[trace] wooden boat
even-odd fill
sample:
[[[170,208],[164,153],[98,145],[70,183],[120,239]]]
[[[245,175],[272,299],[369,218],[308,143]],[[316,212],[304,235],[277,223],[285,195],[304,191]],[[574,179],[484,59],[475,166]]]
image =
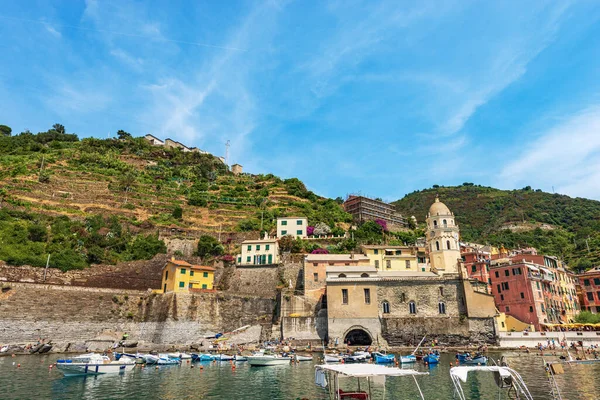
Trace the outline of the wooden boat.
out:
[[[423,357],[423,362],[432,365],[430,364],[435,364],[439,363],[440,354],[431,353]]]
[[[295,356],[295,360],[298,361],[312,361],[313,359],[313,357],[311,356],[305,356],[296,354]]]
[[[381,377],[411,377],[419,391],[421,400],[425,400],[423,394],[415,376],[428,375],[428,372],[420,372],[410,369],[403,369],[374,364],[339,364],[335,365],[327,364],[316,366],[315,377],[315,384],[323,388],[327,389],[330,400],[356,399],[363,400],[368,400],[373,398],[372,388],[374,385],[374,378]],[[345,382],[346,379],[339,380],[339,376],[350,378],[356,378],[358,389],[351,392],[340,389],[340,382]],[[385,385],[382,393],[385,399]],[[363,385],[361,390],[361,378]]]
[[[526,385],[519,374],[512,369],[506,366],[458,366],[450,369],[450,374],[454,387],[454,398],[461,400],[467,400],[464,392],[462,388],[461,382],[466,383],[470,372],[476,371],[481,372],[491,372],[494,376],[494,380],[500,389],[507,389],[507,393],[513,392],[514,398],[526,400],[534,400]],[[501,397],[499,392],[498,397]]]
[[[373,355],[374,359],[376,363],[391,363],[395,362],[395,356],[392,354],[385,354],[378,352],[374,352]]]
[[[131,370],[135,367],[135,363],[128,358],[123,358],[118,361],[113,361],[107,356],[100,355],[95,353],[90,353],[67,359],[59,359],[56,363],[57,369],[66,376],[88,375],[92,375],[116,373],[123,373]]]
[[[292,359],[292,358],[287,356],[271,355],[266,355],[255,355],[247,357],[249,365],[252,366],[264,366],[285,365],[289,365]]]
[[[460,362],[466,365],[486,365],[488,360],[487,356],[479,355],[477,356],[472,358],[470,357]]]

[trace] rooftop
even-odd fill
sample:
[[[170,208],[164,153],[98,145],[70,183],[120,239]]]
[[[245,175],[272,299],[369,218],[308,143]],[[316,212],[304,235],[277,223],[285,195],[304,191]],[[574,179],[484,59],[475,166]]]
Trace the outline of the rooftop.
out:
[[[335,273],[356,272],[364,272],[377,273],[377,269],[373,266],[367,265],[363,266],[330,266],[326,268],[326,273]]]
[[[177,266],[184,267],[195,270],[211,271],[215,271],[215,268],[209,266],[205,266],[193,265],[185,261],[181,260],[169,260],[165,266],[166,267],[170,265],[168,264],[173,264]]]
[[[369,261],[368,257],[362,254],[307,254],[305,258],[307,262],[308,261]]]

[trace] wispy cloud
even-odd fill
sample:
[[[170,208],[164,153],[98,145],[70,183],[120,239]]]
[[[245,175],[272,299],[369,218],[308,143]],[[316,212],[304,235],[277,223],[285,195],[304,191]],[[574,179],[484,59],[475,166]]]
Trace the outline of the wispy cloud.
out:
[[[52,26],[48,24],[44,24],[45,27],[48,32],[52,35],[57,38],[61,38],[62,36],[62,34]]]
[[[502,169],[497,184],[503,187],[518,187],[528,185],[540,187],[546,190],[553,188],[558,192],[571,195],[589,197],[600,199],[600,104],[595,104],[575,115],[566,118],[553,127],[538,135],[537,139],[529,142],[523,142],[520,147],[527,150],[521,150],[519,155]]]
[[[139,71],[144,64],[144,60],[140,57],[135,57],[131,55],[127,52],[121,49],[115,48],[110,51],[110,54],[126,64],[132,68]]]

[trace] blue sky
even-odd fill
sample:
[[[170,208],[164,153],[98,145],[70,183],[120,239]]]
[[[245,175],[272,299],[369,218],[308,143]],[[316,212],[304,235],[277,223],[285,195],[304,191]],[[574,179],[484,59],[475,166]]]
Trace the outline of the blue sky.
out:
[[[600,3],[593,1],[498,1],[494,2],[448,1],[181,1],[0,1],[0,122],[16,130],[44,131],[57,121],[81,136],[105,137],[121,128],[139,136],[152,132],[223,156],[226,140],[231,140],[230,161],[242,164],[246,171],[301,178],[317,194],[335,197],[358,192],[392,201],[416,189],[469,182],[507,189],[531,187],[600,200]]]

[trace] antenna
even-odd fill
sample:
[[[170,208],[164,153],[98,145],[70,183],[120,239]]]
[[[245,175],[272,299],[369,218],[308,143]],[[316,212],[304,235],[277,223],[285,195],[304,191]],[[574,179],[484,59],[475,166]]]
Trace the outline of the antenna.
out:
[[[226,149],[225,154],[225,163],[228,167],[229,163],[228,165],[229,158],[229,154],[230,140],[227,140],[227,142],[225,144]]]

